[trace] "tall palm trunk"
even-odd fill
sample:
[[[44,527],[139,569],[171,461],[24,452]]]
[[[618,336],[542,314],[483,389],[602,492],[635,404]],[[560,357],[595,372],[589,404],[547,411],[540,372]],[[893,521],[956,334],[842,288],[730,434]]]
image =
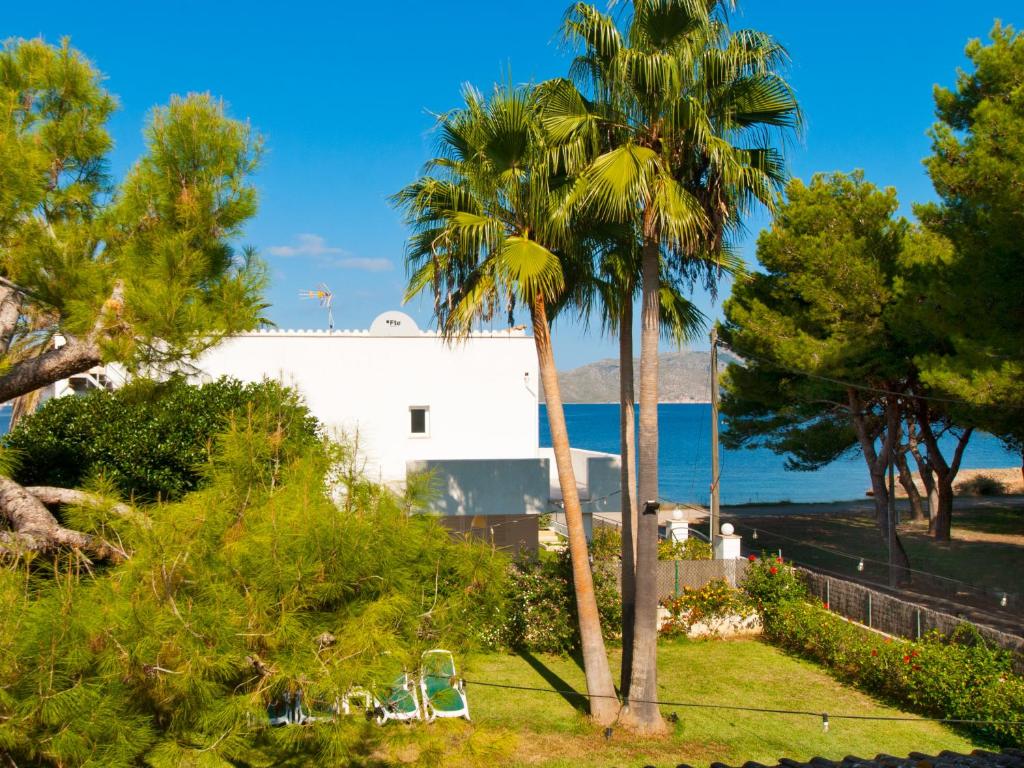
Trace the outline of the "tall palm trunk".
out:
[[[593,720],[602,725],[609,725],[617,719],[619,707],[601,630],[581,508],[570,452],[569,440],[551,344],[550,331],[544,300],[538,296],[531,304],[530,311],[541,378],[545,394],[551,439],[563,500],[572,566],[573,580],[587,688],[590,699],[590,713]]]
[[[637,505],[635,406],[633,352],[633,319],[632,290],[624,293],[627,298],[623,303],[619,321],[621,497],[622,567],[622,655],[620,671],[620,687],[622,695],[628,699],[632,674],[635,609],[635,584]]]
[[[639,441],[639,466],[638,503],[643,509],[638,516],[634,637],[634,647],[627,722],[637,730],[648,733],[664,732],[666,728],[656,701],[658,697],[657,682],[657,611],[658,605],[657,572],[658,517],[654,510],[647,510],[646,502],[658,500],[658,348],[660,337],[660,279],[659,251],[660,235],[652,214],[645,215],[644,240],[642,259],[642,309]]]

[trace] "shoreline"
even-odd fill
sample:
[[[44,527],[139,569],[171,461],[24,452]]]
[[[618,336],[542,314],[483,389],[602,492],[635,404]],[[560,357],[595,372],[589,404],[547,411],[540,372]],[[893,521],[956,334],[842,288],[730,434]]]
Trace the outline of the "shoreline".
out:
[[[678,405],[682,404],[689,405],[711,405],[711,400],[672,400],[668,401],[659,401],[658,405]],[[568,405],[619,405],[619,401],[577,402],[563,402],[563,406]],[[540,406],[546,406],[546,402],[542,400],[537,404]],[[639,407],[639,403],[635,403],[635,407]]]

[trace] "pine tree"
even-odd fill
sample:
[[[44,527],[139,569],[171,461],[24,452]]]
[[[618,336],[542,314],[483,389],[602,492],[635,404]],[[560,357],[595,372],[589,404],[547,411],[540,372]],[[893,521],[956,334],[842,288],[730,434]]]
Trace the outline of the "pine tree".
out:
[[[61,379],[116,360],[132,369],[162,369],[203,350],[229,333],[250,329],[260,322],[265,269],[250,251],[239,253],[233,244],[256,209],[256,192],[249,179],[260,156],[261,141],[247,125],[227,117],[223,104],[206,94],[172,98],[168,106],[154,110],[145,129],[146,151],[118,185],[108,171],[112,138],[105,128],[117,102],[103,87],[101,73],[66,41],[55,47],[38,40],[14,40],[0,50],[0,402],[24,396]],[[107,543],[63,527],[41,503],[8,477],[0,477],[0,516],[12,530],[0,533],[0,549],[24,551],[70,546],[101,556],[118,555]]]

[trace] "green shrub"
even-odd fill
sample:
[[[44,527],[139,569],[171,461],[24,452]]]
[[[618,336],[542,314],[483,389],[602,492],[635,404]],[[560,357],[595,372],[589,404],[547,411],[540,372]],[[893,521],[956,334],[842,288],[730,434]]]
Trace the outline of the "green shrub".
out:
[[[804,600],[807,596],[807,590],[793,566],[778,556],[762,553],[761,558],[751,554],[748,558],[749,564],[745,577],[740,586],[749,597],[760,614],[771,613],[780,605],[797,600]]]
[[[620,531],[615,527],[603,525],[594,525],[592,539],[590,543],[590,551],[594,561],[612,561],[621,559],[622,539]]]
[[[934,632],[917,642],[888,638],[844,619],[820,606],[803,601],[785,600],[763,614],[765,637],[775,644],[825,665],[833,675],[872,694],[931,717],[968,720],[1024,721],[1024,680],[1012,672],[1012,656],[1008,651],[988,646],[972,627],[963,624],[949,640]],[[1004,746],[1018,745],[1024,741],[1024,726],[1005,724],[965,726],[968,730]]]
[[[984,496],[990,496],[1003,495],[1007,492],[1005,484],[996,478],[986,475],[978,475],[974,477],[957,484],[956,488],[956,492],[963,495]]]
[[[78,561],[46,558],[0,565],[0,754],[11,764],[45,766],[344,765],[359,750],[368,755],[387,733],[355,718],[301,728],[268,729],[265,707],[283,692],[300,688],[308,701],[333,702],[353,684],[388,683],[400,667],[416,668],[420,651],[437,646],[458,650],[474,646],[479,629],[492,623],[500,609],[507,559],[484,544],[456,540],[432,517],[406,514],[406,500],[367,480],[342,472],[342,508],[331,499],[331,473],[351,455],[345,449],[309,441],[304,425],[282,421],[298,401],[280,391],[275,402],[234,415],[213,444],[204,488],[162,507],[146,524],[138,518],[120,521],[119,535],[132,558],[100,569],[83,569]]]
[[[50,399],[39,411],[22,421],[2,442],[19,458],[15,479],[22,484],[79,487],[94,476],[102,476],[125,497],[143,501],[176,500],[201,485],[205,465],[209,462],[214,436],[226,429],[231,415],[274,403],[280,421],[310,444],[318,442],[318,424],[295,394],[271,380],[248,384],[226,378],[198,387],[177,378],[162,383],[140,380],[113,392],[98,390],[82,396]]]
[[[691,536],[684,541],[664,539],[659,541],[658,550],[659,560],[713,560],[713,551],[709,543],[695,537]]]
[[[743,592],[730,586],[723,580],[714,580],[700,588],[685,588],[680,596],[663,599],[662,604],[669,612],[669,619],[661,625],[661,633],[668,636],[686,635],[696,623],[702,623],[714,628],[717,622],[735,616],[748,617],[754,614],[754,607],[748,596]]]
[[[579,648],[578,616],[572,581],[571,559],[567,549],[555,557],[532,561],[520,561],[510,566],[502,620],[493,625],[487,635],[491,645],[538,652],[571,653]],[[593,569],[595,590],[602,628],[606,640],[618,639],[621,625],[621,600],[617,590],[615,570],[596,561]]]

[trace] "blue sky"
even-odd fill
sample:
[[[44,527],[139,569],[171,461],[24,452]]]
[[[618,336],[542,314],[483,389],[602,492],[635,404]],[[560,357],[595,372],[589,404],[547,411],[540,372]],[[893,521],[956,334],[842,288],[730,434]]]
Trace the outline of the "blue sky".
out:
[[[176,94],[205,90],[225,99],[233,116],[247,119],[266,138],[267,154],[257,178],[261,210],[248,228],[245,242],[255,245],[272,267],[271,318],[284,328],[327,327],[324,311],[298,293],[324,282],[335,292],[336,328],[366,328],[379,312],[400,305],[404,280],[402,254],[407,231],[386,198],[414,178],[432,151],[432,114],[456,107],[463,82],[487,89],[495,80],[534,81],[565,74],[571,54],[559,46],[558,29],[566,4],[558,0],[520,0],[510,3],[441,1],[377,3],[329,2],[91,2],[52,0],[46,3],[9,3],[0,17],[0,37],[43,37],[54,43],[65,35],[103,71],[122,106],[110,125],[116,142],[115,171],[122,172],[142,151],[141,130],[148,111]],[[784,43],[793,59],[789,75],[806,115],[806,135],[790,150],[790,172],[805,179],[817,171],[864,169],[871,182],[897,187],[906,214],[911,203],[935,196],[920,161],[930,151],[926,130],[933,120],[932,85],[953,83],[968,38],[987,36],[995,18],[1021,26],[1024,7],[1018,0],[828,3],[797,0],[741,0],[732,25],[762,29]],[[566,368],[616,354],[614,343],[568,323],[555,329],[558,366]],[[430,303],[424,300],[405,307],[423,326],[430,323]],[[754,238],[766,219],[752,218],[744,253],[752,260]],[[720,306],[701,294],[695,298],[708,313],[715,314]]]

